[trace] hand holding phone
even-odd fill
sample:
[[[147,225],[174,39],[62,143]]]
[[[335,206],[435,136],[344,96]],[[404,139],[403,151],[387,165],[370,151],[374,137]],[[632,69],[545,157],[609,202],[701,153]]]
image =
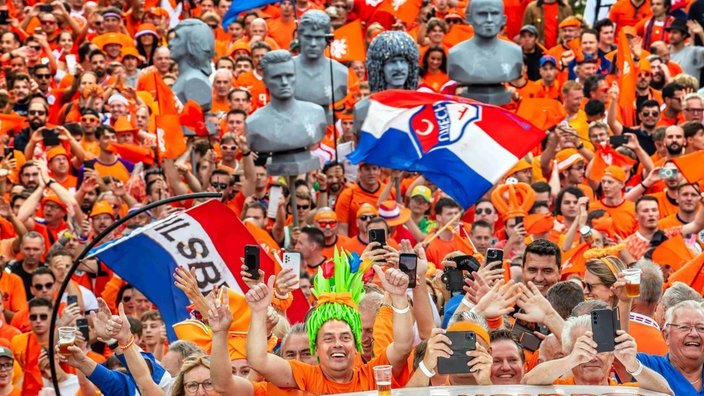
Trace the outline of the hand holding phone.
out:
[[[244,262],[247,268],[247,271],[252,279],[257,280],[259,279],[260,257],[260,246],[256,245],[245,245],[245,258]]]
[[[282,269],[291,269],[291,274],[294,274],[296,276],[292,279],[296,284],[290,289],[294,290],[300,288],[300,276],[301,270],[302,254],[299,252],[285,252],[283,256],[283,262]]]
[[[596,352],[613,352],[615,349],[615,339],[617,336],[617,330],[620,330],[619,310],[617,306],[615,309],[599,309],[592,311],[591,315],[593,339],[597,344]]]
[[[408,253],[402,253],[399,257],[399,269],[403,272],[409,276],[409,281],[408,288],[416,288],[417,266],[417,258],[416,254]]]
[[[378,242],[382,248],[386,243],[386,233],[384,229],[370,229],[368,232],[368,238],[370,243],[373,242]]]
[[[438,373],[443,374],[467,374],[470,370],[467,364],[474,358],[467,356],[467,352],[476,350],[476,334],[472,331],[448,331],[445,335],[450,339],[451,343],[449,346],[453,353],[450,358],[438,357]]]

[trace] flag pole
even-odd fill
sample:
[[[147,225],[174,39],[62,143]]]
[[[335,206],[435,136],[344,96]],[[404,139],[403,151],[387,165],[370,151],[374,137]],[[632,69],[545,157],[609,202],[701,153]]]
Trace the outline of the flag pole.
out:
[[[111,225],[89,242],[73,263],[66,275],[58,291],[58,296],[62,296],[65,292],[69,283],[73,275],[82,261],[94,247],[113,231],[138,215],[156,207],[175,202],[205,198],[221,198],[223,193],[217,192],[201,192],[170,197],[151,203],[131,212],[126,216],[119,219],[111,224]],[[61,396],[57,376],[55,361],[55,348],[49,347],[48,352],[52,384],[53,384],[56,396]],[[55,304],[52,310],[49,333],[49,346],[54,345],[55,341],[55,333],[54,328],[58,315],[58,311],[60,304]]]
[[[463,214],[463,212],[461,211],[451,219],[442,230],[437,229],[435,234],[425,241],[423,241],[423,243],[428,244],[432,242],[435,239],[446,229],[451,230],[454,234],[454,229],[453,231],[451,224],[460,219]]]
[[[334,87],[333,64],[333,58],[331,45],[334,40],[334,34],[330,33],[325,36],[328,48],[330,49],[329,54],[330,54],[329,61],[330,76],[331,98],[332,122],[333,128],[333,132],[335,155],[335,159],[338,163],[340,162],[338,150],[337,125],[336,126],[337,119],[335,111],[335,100]]]

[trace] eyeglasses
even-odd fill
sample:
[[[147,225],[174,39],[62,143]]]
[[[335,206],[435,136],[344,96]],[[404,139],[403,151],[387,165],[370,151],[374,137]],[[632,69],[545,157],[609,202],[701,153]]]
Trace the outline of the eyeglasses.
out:
[[[123,296],[122,301],[125,302],[129,302],[131,300],[131,296]]]
[[[685,333],[690,333],[693,328],[695,329],[697,333],[704,334],[704,324],[698,324],[694,325],[688,324],[675,324],[669,323],[665,325],[673,327],[679,331]]]
[[[221,145],[221,150],[226,151],[234,151],[238,148],[234,145]]]
[[[309,205],[297,205],[297,210],[306,210],[310,209],[311,206]]]
[[[211,182],[211,186],[216,189],[225,189],[229,187],[229,184],[225,183],[223,183]]]
[[[36,284],[32,285],[35,289],[39,291],[44,289],[49,290],[53,287],[54,283],[55,282],[49,282],[45,284]]]
[[[42,116],[47,114],[46,113],[44,110],[29,110],[28,113],[30,115],[38,115]]]
[[[84,116],[82,117],[81,118],[81,122],[86,123],[98,123],[99,121],[100,120],[96,117],[90,116]]]
[[[51,74],[36,74],[35,77],[39,79],[47,79],[51,78]]]
[[[217,29],[218,27],[218,25],[216,24],[209,24],[209,27],[213,30]]]
[[[198,390],[201,385],[205,391],[212,391],[213,389],[213,385],[211,380],[207,380],[203,382],[191,382],[184,384],[184,389],[189,393],[195,394]]]
[[[29,46],[29,47],[38,52],[41,51],[42,47],[41,49],[41,46]]]
[[[691,113],[700,113],[704,112],[704,109],[700,108],[685,108],[684,110]]]
[[[48,320],[49,316],[48,314],[30,314],[29,317],[30,321],[37,321],[38,319],[42,321],[44,321]]]
[[[475,212],[476,214],[480,215],[484,214],[489,215],[494,214],[493,209],[489,208],[482,209],[480,208],[478,209],[476,209]]]
[[[653,117],[657,117],[659,115],[659,111],[643,111],[641,112],[644,117],[647,117],[652,115]]]
[[[334,227],[337,225],[337,221],[318,221],[318,225],[323,228],[330,227]]]
[[[42,23],[40,24],[45,25],[52,25],[56,24],[56,21],[50,20],[45,20],[40,22]]]
[[[8,371],[13,369],[13,362],[7,362],[9,363],[4,363],[0,364],[0,371],[3,370],[4,370]]]
[[[450,18],[452,19],[447,19],[445,20],[447,24],[461,24],[463,23],[462,19],[458,19]]]
[[[600,285],[605,285],[602,283],[592,283],[592,284],[585,282],[583,282],[586,292],[591,292],[594,287]]]
[[[651,76],[651,73],[647,72],[640,72],[638,75],[638,77],[646,78]]]
[[[368,221],[372,220],[375,216],[376,215],[363,215],[359,216],[359,219],[363,221]]]

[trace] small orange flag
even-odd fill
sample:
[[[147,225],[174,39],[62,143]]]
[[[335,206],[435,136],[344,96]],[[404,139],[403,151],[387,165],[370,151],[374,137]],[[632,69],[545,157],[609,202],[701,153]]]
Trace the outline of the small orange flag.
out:
[[[520,101],[516,114],[530,121],[533,125],[540,129],[545,130],[551,129],[565,119],[566,113],[564,107],[559,101],[548,98],[525,98]]]
[[[604,147],[598,147],[595,153],[591,170],[589,175],[589,179],[599,182],[601,179],[606,168],[611,165],[620,166],[635,165],[636,161],[618,152],[612,146],[608,145]]]
[[[678,270],[669,276],[667,284],[670,286],[676,281],[683,282],[701,293],[704,289],[704,254],[697,255],[697,257],[690,261]]]
[[[704,179],[704,167],[701,166],[704,160],[704,151],[700,150],[677,158],[673,158],[673,161],[687,181],[690,183],[695,183]]]
[[[341,62],[354,61],[352,60],[362,61],[366,61],[366,55],[365,44],[362,32],[363,28],[360,20],[356,20],[334,30],[334,40],[326,51],[326,56],[330,57],[332,55],[333,59]]]
[[[630,127],[635,125],[634,114],[634,104],[636,100],[636,95],[637,69],[634,63],[625,32],[622,29],[619,33],[619,38],[616,58],[619,72],[619,85],[620,91],[618,103],[622,113],[623,124]]]
[[[695,258],[694,254],[688,248],[681,234],[679,234],[670,238],[663,242],[654,249],[651,256],[652,261],[660,265],[669,265],[675,271],[677,271],[684,267],[685,264]]]
[[[158,103],[158,114],[155,119],[157,134],[157,151],[160,158],[176,158],[185,152],[187,148],[185,138],[179,122],[179,115],[182,105],[176,96],[157,73],[153,73],[155,80],[156,93],[155,102]]]

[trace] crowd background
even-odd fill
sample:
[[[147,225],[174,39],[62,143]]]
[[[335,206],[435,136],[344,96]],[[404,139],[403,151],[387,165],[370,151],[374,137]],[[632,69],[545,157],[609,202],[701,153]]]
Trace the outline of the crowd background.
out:
[[[406,31],[420,50],[419,90],[454,94],[455,86],[446,73],[448,49],[472,36],[464,1],[286,0],[254,8],[229,19],[230,0],[190,2],[141,0],[25,2],[0,1],[0,143],[3,147],[0,174],[0,286],[0,395],[50,395],[49,320],[53,305],[61,306],[56,328],[89,322],[88,339],[79,331],[69,355],[57,355],[60,394],[277,394],[290,387],[323,394],[375,389],[371,366],[386,362],[393,366],[393,387],[453,384],[640,384],[642,388],[684,395],[703,394],[704,311],[702,307],[704,226],[698,156],[704,149],[704,102],[700,88],[704,56],[704,1],[620,0],[573,5],[561,0],[505,1],[506,24],[501,37],[522,47],[524,75],[506,84],[514,99],[506,108],[533,115],[550,108],[560,119],[538,124],[550,133],[475,205],[464,209],[421,175],[334,158],[335,147],[356,145],[352,107],[370,93],[364,54],[369,43],[383,30]],[[56,291],[85,244],[132,210],[167,197],[201,191],[216,191],[271,257],[293,250],[302,253],[300,283],[287,270],[253,279],[242,269],[249,288],[246,296],[215,290],[203,297],[192,271],[177,269],[175,281],[191,300],[193,322],[170,343],[159,310],[143,294],[95,259],[83,261],[61,297]],[[349,67],[348,95],[334,104],[335,122],[316,151],[323,169],[297,176],[294,186],[267,174],[265,153],[253,153],[247,145],[245,119],[268,102],[260,61],[269,50],[283,49],[298,55],[297,19],[308,10],[325,10],[336,30],[331,53]],[[213,29],[217,55],[212,60],[212,108],[196,113],[216,128],[174,143],[159,133],[157,115],[165,108],[157,80],[173,85],[179,74],[167,45],[179,21],[197,17]],[[349,303],[356,319],[333,317],[311,336],[306,324],[286,320],[294,288],[300,287],[310,307],[323,304],[310,289],[336,250],[357,253],[363,262],[376,264],[364,275],[364,293]],[[474,331],[478,341],[466,374],[436,374],[437,358],[450,356],[445,329]],[[596,352],[588,315],[593,309],[619,307],[621,325],[614,352]],[[199,203],[189,201],[144,212],[109,235],[106,242]],[[409,277],[398,269],[400,252],[417,255],[417,285],[407,292]],[[632,85],[620,74],[616,57],[618,37],[634,62]],[[641,269],[640,297],[628,297],[624,269]],[[473,261],[481,266],[462,274],[459,288],[446,286],[443,276]],[[383,230],[387,243],[369,242],[370,230]],[[178,156],[159,155],[172,144],[185,144]],[[277,203],[268,201],[273,188],[283,192]],[[290,196],[296,195],[297,224],[291,212]],[[500,266],[486,258],[501,250]]]

